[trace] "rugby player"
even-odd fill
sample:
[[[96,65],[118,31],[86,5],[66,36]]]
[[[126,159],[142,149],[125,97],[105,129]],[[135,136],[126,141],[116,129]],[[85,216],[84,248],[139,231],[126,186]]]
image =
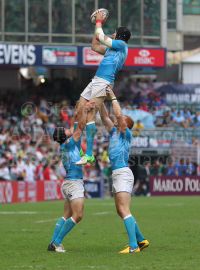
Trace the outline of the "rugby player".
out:
[[[112,34],[113,40],[105,35],[102,29],[102,23],[103,15],[101,11],[98,11],[96,17],[96,26],[94,35],[92,41],[92,50],[100,54],[105,55],[99,66],[94,78],[93,77],[92,81],[85,89],[82,93],[80,99],[80,104],[78,114],[79,119],[82,113],[82,109],[85,105],[88,100],[95,101],[97,105],[95,109],[90,111],[88,114],[88,118],[86,128],[86,137],[87,145],[86,154],[82,156],[81,160],[75,164],[80,165],[84,165],[88,163],[92,163],[94,161],[94,157],[92,153],[92,149],[94,141],[95,131],[96,128],[94,119],[97,112],[98,112],[102,105],[106,96],[106,88],[109,86],[112,90],[114,83],[115,77],[124,64],[126,60],[128,53],[128,47],[127,43],[131,36],[130,30],[125,27],[120,27],[116,29],[113,35]]]
[[[126,115],[122,116],[122,111],[118,102],[114,94],[111,89],[107,92],[110,97],[112,102],[112,105],[117,122],[113,124],[113,123],[109,117],[106,109],[104,104],[102,105],[101,110],[101,118],[103,123],[111,136],[109,146],[108,155],[111,162],[112,170],[113,187],[114,197],[116,208],[118,214],[124,221],[125,226],[129,237],[129,245],[124,248],[120,253],[126,253],[139,252],[144,248],[148,247],[149,243],[143,236],[134,217],[132,215],[130,211],[130,203],[132,190],[134,182],[134,177],[132,172],[128,166],[128,160],[129,156],[131,139],[132,137],[131,130],[134,124],[133,120],[130,116]]]
[[[82,171],[82,167],[76,165],[76,161],[80,160],[80,138],[85,126],[88,113],[89,110],[95,108],[96,105],[95,102],[88,102],[85,107],[83,112],[82,117],[77,126],[75,122],[74,130],[72,134],[72,129],[65,129],[62,127],[55,129],[53,136],[54,141],[60,143],[60,153],[62,160],[63,165],[66,171],[66,178],[62,185],[62,190],[65,197],[64,209],[64,213],[63,217],[58,220],[55,226],[51,241],[49,245],[47,250],[49,251],[66,252],[62,244],[62,241],[65,236],[77,223],[81,221],[83,215],[84,205],[84,192]]]

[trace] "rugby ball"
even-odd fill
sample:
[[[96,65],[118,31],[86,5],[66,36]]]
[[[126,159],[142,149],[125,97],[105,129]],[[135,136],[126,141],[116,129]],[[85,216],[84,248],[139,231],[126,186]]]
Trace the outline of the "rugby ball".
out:
[[[96,17],[97,11],[99,11],[100,10],[103,14],[103,18],[102,23],[105,23],[109,15],[109,13],[107,9],[103,8],[102,8],[100,9],[99,9],[92,13],[91,17],[90,18],[92,24],[96,24]]]

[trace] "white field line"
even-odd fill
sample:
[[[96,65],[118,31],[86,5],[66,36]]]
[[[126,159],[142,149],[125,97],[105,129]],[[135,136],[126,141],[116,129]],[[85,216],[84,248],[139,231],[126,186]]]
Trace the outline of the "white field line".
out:
[[[167,204],[168,207],[175,206],[183,206],[183,203],[178,203],[174,204]]]
[[[40,212],[32,212],[26,211],[22,211],[20,212],[0,212],[0,214],[6,214],[4,215],[11,214],[36,214]]]
[[[100,215],[113,214],[115,212],[99,212],[97,213],[92,214],[94,215]]]
[[[108,266],[88,266],[84,265],[86,266],[70,266],[70,269],[110,269],[110,267]],[[148,268],[144,266],[125,266],[121,265],[123,266],[118,266],[117,269],[151,269],[158,268],[153,266],[148,266]],[[33,265],[35,266],[29,265],[24,265],[20,266],[14,266],[11,268],[26,268],[24,269],[33,268],[40,268],[48,266],[46,265]],[[159,265],[159,269],[173,269],[177,270],[179,266],[175,266],[169,267],[171,266],[161,267]],[[65,266],[56,266],[56,268],[62,268]],[[183,269],[187,269],[186,267],[180,266],[182,270]]]
[[[54,219],[44,220],[37,221],[34,223],[41,223],[53,221],[60,219],[58,218]]]

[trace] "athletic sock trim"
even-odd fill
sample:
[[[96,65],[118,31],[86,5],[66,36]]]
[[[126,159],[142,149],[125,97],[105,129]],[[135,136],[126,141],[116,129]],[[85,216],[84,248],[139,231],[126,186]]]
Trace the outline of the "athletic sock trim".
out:
[[[78,122],[74,122],[74,124],[78,124]]]
[[[61,218],[65,221],[67,220],[63,217]]]
[[[124,216],[124,220],[132,216],[132,214],[127,215],[125,218]]]
[[[86,123],[86,125],[89,125],[95,123],[95,121],[90,122]]]
[[[74,223],[75,224],[76,224],[75,220],[71,217],[71,218]]]

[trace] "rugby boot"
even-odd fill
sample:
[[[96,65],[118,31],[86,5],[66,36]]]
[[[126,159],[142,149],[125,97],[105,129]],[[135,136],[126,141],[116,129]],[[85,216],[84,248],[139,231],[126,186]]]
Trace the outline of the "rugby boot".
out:
[[[125,246],[124,250],[123,250],[118,253],[135,253],[133,252],[137,253],[141,251],[140,250],[139,246],[135,248],[127,245],[128,246]]]
[[[95,159],[93,154],[92,157],[89,156],[85,154],[86,155],[82,156],[80,161],[76,162],[76,165],[86,165],[88,163],[92,163],[96,160]]]
[[[148,240],[144,239],[143,241],[139,242],[138,241],[138,245],[140,249],[140,250],[144,250],[143,249],[148,247],[149,245],[149,244]]]

